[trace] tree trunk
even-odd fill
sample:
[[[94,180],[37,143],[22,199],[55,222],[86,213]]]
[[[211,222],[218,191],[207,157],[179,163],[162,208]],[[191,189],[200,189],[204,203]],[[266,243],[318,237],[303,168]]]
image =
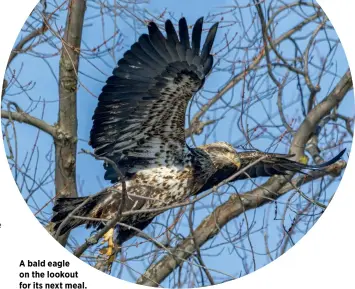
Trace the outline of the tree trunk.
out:
[[[73,197],[77,196],[76,183],[76,164],[77,142],[77,98],[78,68],[79,64],[80,48],[86,4],[86,0],[72,0],[69,4],[65,32],[62,41],[62,48],[59,69],[59,111],[57,129],[57,136],[55,140],[55,158],[56,162],[55,175],[56,197]],[[64,236],[60,241],[61,245],[66,245],[67,236]]]

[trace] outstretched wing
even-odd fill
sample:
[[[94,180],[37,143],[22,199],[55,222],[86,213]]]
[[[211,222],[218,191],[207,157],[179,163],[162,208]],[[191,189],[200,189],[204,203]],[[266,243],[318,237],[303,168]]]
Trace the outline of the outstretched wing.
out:
[[[274,175],[285,175],[289,172],[295,172],[304,173],[304,170],[319,170],[324,168],[336,162],[341,158],[345,151],[345,149],[332,159],[319,165],[308,165],[293,161],[288,159],[294,155],[272,154],[255,151],[249,152],[242,152],[238,154],[241,161],[241,169],[245,168],[248,165],[256,161],[264,156],[267,157],[246,170],[244,173],[235,178],[236,180],[250,178],[262,177],[266,177]]]
[[[188,28],[185,18],[179,20],[179,38],[172,23],[168,20],[165,24],[166,38],[162,34],[156,24],[152,22],[148,25],[149,35],[143,34],[119,62],[113,72],[113,76],[109,77],[99,97],[99,102],[93,117],[93,125],[90,137],[90,142],[97,155],[107,157],[116,162],[124,174],[129,175],[149,165],[166,165],[182,161],[185,142],[184,126],[187,103],[203,84],[206,76],[212,68],[213,58],[210,54],[219,23],[214,24],[209,31],[205,42],[200,53],[200,46],[202,30],[203,18],[198,19],[193,28],[191,46],[189,38]],[[105,179],[113,181],[117,181],[117,175],[111,166],[105,165],[106,170]]]

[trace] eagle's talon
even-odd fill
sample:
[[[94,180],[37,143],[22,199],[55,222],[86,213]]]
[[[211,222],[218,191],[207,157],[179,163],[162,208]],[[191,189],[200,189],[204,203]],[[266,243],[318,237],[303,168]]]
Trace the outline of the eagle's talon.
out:
[[[115,246],[114,239],[113,241],[114,233],[114,229],[112,228],[105,233],[103,237],[103,241],[101,243],[103,244],[107,242],[108,244],[109,245],[105,247],[99,250],[100,254],[105,255],[109,257],[113,255]]]
[[[99,254],[104,255],[105,262],[104,260],[104,271],[110,274],[112,267],[113,263],[115,260],[117,255],[120,251],[121,248],[114,241],[114,233],[115,229],[111,228],[108,232],[107,231],[103,237],[103,239],[102,244],[107,243],[107,246],[104,247],[99,250]]]

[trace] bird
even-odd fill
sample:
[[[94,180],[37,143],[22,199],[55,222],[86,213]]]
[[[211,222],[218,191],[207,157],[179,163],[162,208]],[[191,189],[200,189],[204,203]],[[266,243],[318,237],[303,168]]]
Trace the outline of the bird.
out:
[[[218,28],[218,21],[210,27],[201,48],[204,17],[199,18],[193,26],[191,39],[186,19],[182,17],[178,22],[178,33],[170,19],[165,22],[165,37],[155,22],[148,22],[148,34],[142,34],[118,62],[102,90],[93,117],[93,124],[90,134],[90,143],[96,156],[106,160],[104,164],[105,172],[104,179],[110,181],[111,185],[95,195],[70,198],[63,197],[56,200],[51,221],[57,234],[62,235],[81,225],[98,230],[104,227],[107,221],[114,219],[121,212],[133,211],[135,213],[120,216],[118,222],[127,226],[116,226],[108,231],[103,238],[109,243],[107,253],[112,251],[112,243],[120,246],[148,226],[156,216],[167,210],[169,206],[181,203],[227,180],[231,182],[250,178],[267,177],[275,175],[287,175],[291,173],[306,173],[305,170],[321,170],[334,163],[342,157],[344,150],[332,159],[319,165],[310,165],[292,160],[293,154],[268,153],[260,151],[237,151],[232,145],[225,142],[218,142],[192,147],[186,144],[185,133],[185,116],[189,102],[203,86],[207,77],[213,68],[214,56],[211,52]]]

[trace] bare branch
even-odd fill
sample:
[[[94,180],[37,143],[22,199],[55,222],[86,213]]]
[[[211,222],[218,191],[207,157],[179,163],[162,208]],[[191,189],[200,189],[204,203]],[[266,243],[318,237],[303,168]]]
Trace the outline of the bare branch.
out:
[[[236,194],[232,195],[229,200],[218,207],[206,218],[200,224],[194,231],[195,239],[190,235],[176,246],[171,255],[166,256],[156,263],[149,267],[145,273],[137,280],[137,284],[155,287],[157,283],[159,284],[177,267],[185,260],[189,258],[195,251],[195,245],[193,240],[195,240],[196,245],[200,247],[217,234],[228,222],[242,214],[245,210],[254,209],[281,196],[294,188],[292,186],[298,186],[320,178],[331,173],[339,173],[346,165],[343,161],[333,165],[324,171],[313,173],[308,177],[300,177],[293,181],[293,185],[287,184],[283,186],[276,193],[272,191],[273,187],[272,184],[263,186],[252,191],[244,194],[240,197]]]
[[[329,95],[321,102],[312,109],[307,116],[298,130],[292,142],[292,146],[291,150],[293,154],[294,152],[298,158],[303,155],[304,149],[311,135],[315,130],[317,125],[321,119],[330,113],[332,109],[336,108],[348,92],[352,89],[353,85],[350,70],[348,70],[343,76],[335,87]]]
[[[42,120],[32,116],[22,111],[13,112],[4,110],[1,110],[1,117],[7,119],[11,119],[17,121],[21,123],[25,123],[35,127],[50,135],[55,138],[56,136],[56,128]]]
[[[255,58],[252,63],[246,69],[235,76],[214,96],[204,105],[201,108],[194,116],[191,121],[192,126],[196,122],[201,119],[201,118],[217,101],[237,84],[244,79],[246,73],[258,68],[259,64],[265,55],[265,49],[263,49]],[[313,21],[319,17],[319,13],[315,13],[292,28],[275,40],[273,44],[275,46],[279,45],[281,42],[290,37],[295,33],[299,31],[305,26]]]
[[[7,67],[8,67],[18,54],[26,52],[30,47],[23,50],[24,46],[31,41],[40,35],[41,35],[47,31],[47,26],[43,24],[43,26],[39,28],[34,30],[23,38],[23,39],[20,40],[11,52],[7,65]]]

